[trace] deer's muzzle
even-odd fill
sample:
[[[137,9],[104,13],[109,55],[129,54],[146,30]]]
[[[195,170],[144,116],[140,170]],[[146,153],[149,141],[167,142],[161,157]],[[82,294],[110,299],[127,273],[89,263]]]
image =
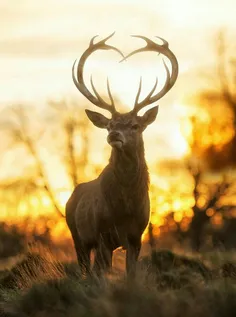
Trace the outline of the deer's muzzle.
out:
[[[122,134],[118,131],[114,131],[110,132],[107,138],[107,142],[113,147],[118,148],[122,148],[122,147],[124,143],[124,138]]]

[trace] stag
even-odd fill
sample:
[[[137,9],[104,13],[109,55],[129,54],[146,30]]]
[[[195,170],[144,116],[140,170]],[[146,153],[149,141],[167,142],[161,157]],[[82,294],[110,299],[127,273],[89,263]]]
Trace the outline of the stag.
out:
[[[129,276],[134,275],[137,261],[141,247],[141,237],[149,221],[150,211],[150,206],[148,190],[149,186],[149,175],[147,165],[145,160],[144,145],[142,134],[146,127],[155,120],[158,112],[158,105],[150,109],[142,116],[137,115],[142,108],[155,102],[164,96],[172,87],[176,81],[178,74],[178,63],[176,57],[169,48],[168,42],[160,38],[164,42],[160,45],[143,36],[135,36],[146,41],[146,46],[131,53],[125,57],[120,50],[105,43],[113,34],[95,44],[93,37],[88,48],[82,55],[78,63],[75,76],[75,61],[72,71],[74,84],[81,93],[91,102],[98,107],[107,110],[112,114],[110,119],[99,113],[89,110],[85,110],[90,121],[97,127],[108,130],[107,142],[112,147],[110,159],[108,164],[97,178],[89,182],[79,184],[74,190],[66,205],[66,220],[73,239],[79,265],[82,271],[86,273],[90,272],[90,254],[93,249],[95,254],[93,270],[98,274],[109,270],[112,266],[112,255],[114,250],[121,246],[126,252],[126,271]],[[153,88],[144,100],[139,101],[142,84],[141,78],[133,110],[127,113],[119,113],[115,107],[108,80],[107,86],[110,103],[104,101],[95,88],[91,76],[90,80],[94,95],[87,89],[84,80],[84,64],[88,57],[97,50],[114,50],[122,56],[122,61],[139,52],[150,51],[160,53],[169,59],[172,68],[170,72],[164,60],[163,61],[166,72],[166,80],[164,86],[158,93],[154,94],[158,82],[157,78]]]

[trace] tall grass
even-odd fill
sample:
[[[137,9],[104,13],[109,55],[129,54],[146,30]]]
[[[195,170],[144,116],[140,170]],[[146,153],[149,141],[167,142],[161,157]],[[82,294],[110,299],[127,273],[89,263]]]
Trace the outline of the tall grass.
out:
[[[139,316],[152,317],[175,317],[179,316],[190,317],[213,317],[236,316],[236,266],[234,262],[225,261],[223,252],[220,266],[216,263],[207,261],[206,263],[198,259],[178,255],[166,250],[154,251],[150,257],[144,257],[140,259],[136,278],[131,282],[127,280],[124,274],[101,277],[82,278],[76,263],[62,262],[57,261],[51,254],[41,250],[40,252],[28,252],[23,259],[10,270],[2,272],[0,296],[0,311],[2,316],[23,317],[29,316],[42,317],[60,317],[64,316],[71,317],[79,316],[102,317],[134,317]]]

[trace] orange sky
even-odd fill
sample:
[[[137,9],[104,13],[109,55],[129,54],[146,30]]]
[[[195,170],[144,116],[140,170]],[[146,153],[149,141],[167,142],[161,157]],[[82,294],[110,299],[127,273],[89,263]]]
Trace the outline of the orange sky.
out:
[[[199,70],[214,64],[214,37],[217,31],[222,27],[227,30],[229,39],[236,30],[235,18],[236,0],[188,0],[148,0],[144,1],[130,0],[111,0],[107,1],[83,0],[21,0],[15,1],[1,0],[0,5],[1,36],[0,41],[0,67],[1,71],[0,82],[0,107],[16,101],[35,102],[40,108],[46,99],[73,96],[81,101],[85,100],[76,89],[71,78],[71,67],[74,59],[80,56],[83,50],[87,48],[90,38],[98,33],[103,38],[116,30],[115,35],[110,42],[121,49],[126,54],[143,45],[142,39],[130,39],[129,34],[141,34],[151,38],[158,35],[168,40],[179,61],[180,69],[180,75],[174,88],[159,102],[160,106],[159,116],[155,123],[144,133],[147,140],[146,150],[148,158],[181,156],[186,149],[186,144],[179,131],[179,117],[184,114],[182,104],[186,96],[207,84],[198,75]],[[117,54],[110,52],[95,54],[88,63],[87,72],[93,72],[96,85],[101,93],[105,91],[105,79],[108,74],[111,79],[112,91],[120,98],[127,108],[131,108],[137,89],[139,76],[144,75],[144,94],[151,87],[156,74],[157,56],[150,54],[142,54],[122,64],[118,64]],[[105,140],[103,131],[100,131],[101,139]],[[99,152],[101,144],[94,150]]]

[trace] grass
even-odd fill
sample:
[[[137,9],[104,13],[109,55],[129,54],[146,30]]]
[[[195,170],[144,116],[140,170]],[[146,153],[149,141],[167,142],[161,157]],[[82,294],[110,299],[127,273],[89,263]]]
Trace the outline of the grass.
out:
[[[154,251],[151,256],[147,256],[140,259],[136,279],[131,282],[126,280],[125,276],[121,274],[108,277],[84,279],[81,276],[76,263],[58,262],[48,252],[28,252],[23,259],[16,264],[12,269],[1,272],[0,287],[0,310],[1,316],[10,317],[24,317],[28,316],[43,317],[65,317],[86,316],[93,317],[135,317],[139,315],[164,317],[176,317],[180,316],[189,317],[213,317],[236,316],[236,263],[228,260],[228,255],[225,261],[223,252],[221,262],[210,262],[209,258],[206,260],[178,255],[166,250]]]

